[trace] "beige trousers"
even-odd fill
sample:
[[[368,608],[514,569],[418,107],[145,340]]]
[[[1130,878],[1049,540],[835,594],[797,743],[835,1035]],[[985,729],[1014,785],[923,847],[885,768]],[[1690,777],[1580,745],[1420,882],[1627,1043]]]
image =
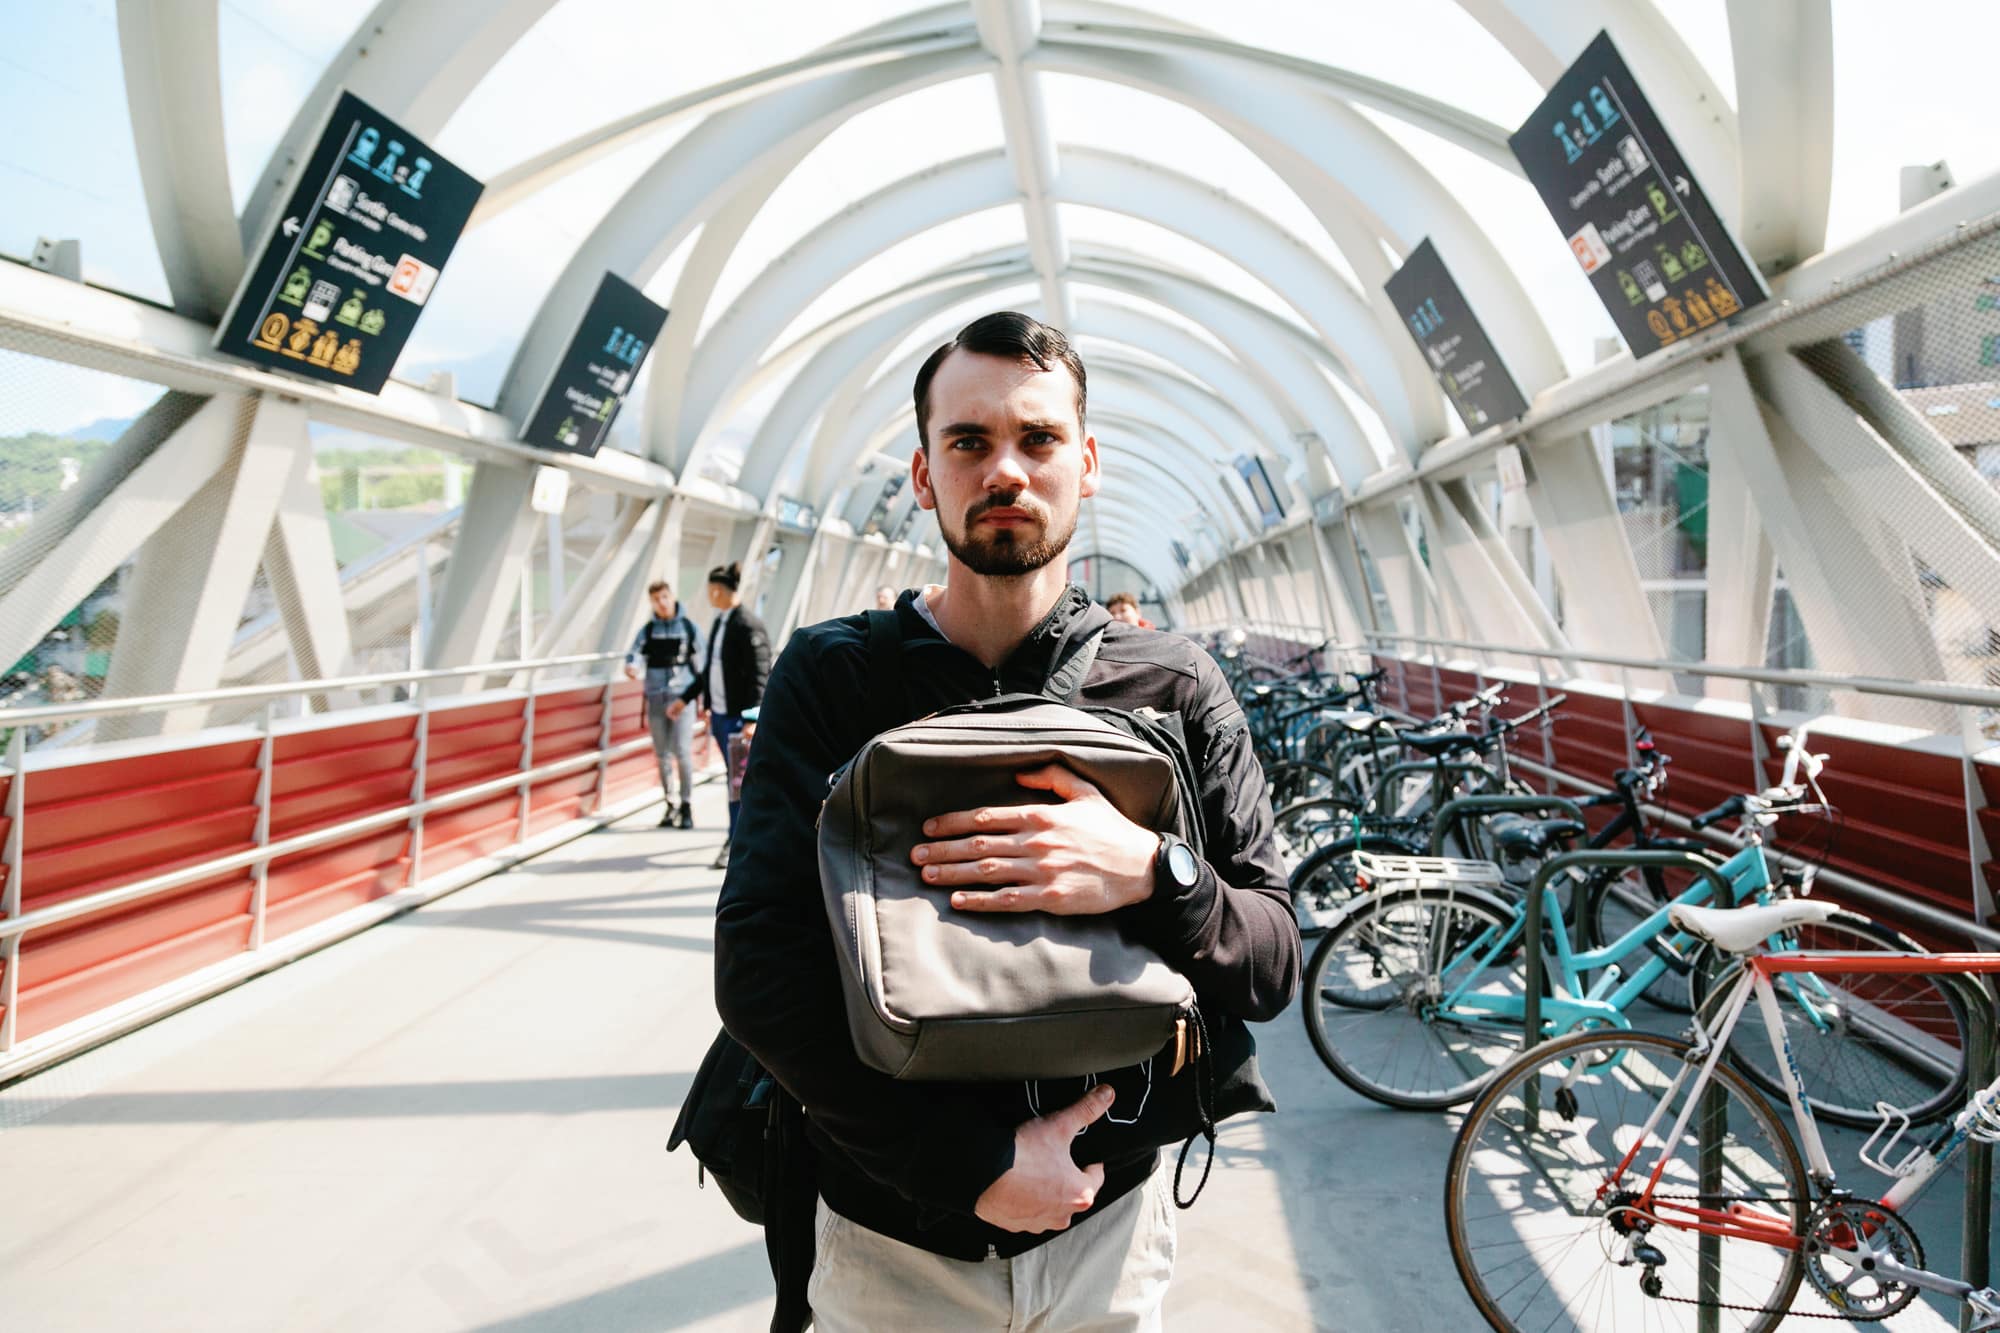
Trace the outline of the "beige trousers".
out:
[[[1175,1224],[1169,1173],[1157,1171],[1144,1183],[1102,1211],[1015,1258],[968,1262],[935,1255],[880,1235],[818,1204],[817,1254],[808,1290],[819,1333],[901,1333],[905,1330],[945,1330],[970,1333],[1157,1333],[1162,1328],[1161,1308],[1175,1261]]]

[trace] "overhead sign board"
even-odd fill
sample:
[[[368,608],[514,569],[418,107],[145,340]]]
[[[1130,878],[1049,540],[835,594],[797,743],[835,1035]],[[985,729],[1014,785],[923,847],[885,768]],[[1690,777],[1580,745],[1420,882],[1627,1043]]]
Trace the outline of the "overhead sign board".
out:
[[[484,186],[360,99],[342,92],[270,233],[265,237],[216,333],[217,350],[278,370],[376,393],[384,386]]]
[[[1768,298],[1756,270],[1743,257],[1606,32],[1600,32],[1508,143],[1530,182],[1534,185],[1635,357],[1641,356],[1699,333]]]
[[[1285,513],[1283,505],[1261,459],[1248,455],[1239,455],[1235,460],[1235,467],[1244,480],[1257,507],[1261,523],[1267,528],[1282,523]]]
[[[1387,282],[1384,288],[1468,430],[1477,431],[1494,422],[1520,417],[1529,405],[1431,241],[1427,238],[1416,247]]]
[[[601,445],[667,318],[667,310],[647,299],[635,286],[611,273],[606,273],[566,350],[521,432],[523,441],[544,448],[594,456]]]

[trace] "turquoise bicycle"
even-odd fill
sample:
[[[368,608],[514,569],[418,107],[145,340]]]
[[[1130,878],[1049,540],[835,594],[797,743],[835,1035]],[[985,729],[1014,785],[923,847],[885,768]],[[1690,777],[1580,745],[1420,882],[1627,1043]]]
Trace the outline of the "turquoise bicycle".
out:
[[[1527,908],[1490,863],[1430,857],[1370,856],[1357,856],[1372,889],[1327,929],[1307,968],[1304,1013],[1309,1038],[1330,1071],[1361,1095],[1400,1109],[1440,1109],[1468,1102],[1521,1047],[1527,1001],[1524,938]],[[1669,922],[1672,907],[1768,903],[1810,891],[1810,879],[1794,874],[1772,879],[1762,833],[1782,816],[1825,809],[1815,781],[1820,758],[1809,757],[1806,783],[1794,781],[1804,738],[1794,736],[1783,784],[1756,795],[1735,797],[1697,820],[1697,826],[1743,812],[1745,846],[1717,867],[1683,853],[1689,869],[1701,868],[1693,884],[1596,949],[1574,947],[1554,879],[1541,888],[1543,969],[1538,1008],[1542,1038],[1586,1030],[1634,1028],[1628,1010],[1669,971],[1688,973],[1698,1007],[1730,963]],[[1964,1052],[1951,1038],[1963,1029],[1962,1006],[1951,989],[1919,978],[1906,987],[1861,999],[1809,973],[1790,976],[1781,996],[1795,1055],[1815,1088],[1815,1108],[1830,1120],[1873,1125],[1879,1102],[1895,1106],[1918,1119],[1946,1105],[1964,1077]],[[1855,913],[1836,910],[1828,918],[1792,926],[1766,943],[1772,953],[1805,948],[1848,951],[1921,950],[1898,933]],[[1776,1087],[1781,1073],[1750,1062],[1742,1070],[1760,1084]]]

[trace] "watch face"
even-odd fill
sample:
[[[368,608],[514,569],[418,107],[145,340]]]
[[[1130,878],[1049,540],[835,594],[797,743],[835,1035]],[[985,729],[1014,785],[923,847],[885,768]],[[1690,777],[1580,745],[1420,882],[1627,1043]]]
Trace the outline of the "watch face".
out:
[[[1177,883],[1185,887],[1191,887],[1198,882],[1197,860],[1190,846],[1183,842],[1176,841],[1170,845],[1166,859],[1170,874]]]

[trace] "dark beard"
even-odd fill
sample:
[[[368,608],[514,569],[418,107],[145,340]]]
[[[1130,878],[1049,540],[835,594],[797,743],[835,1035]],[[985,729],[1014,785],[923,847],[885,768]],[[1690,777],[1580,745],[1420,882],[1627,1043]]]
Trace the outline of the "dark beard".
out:
[[[1044,522],[1044,536],[1024,543],[1014,529],[1000,529],[981,539],[970,538],[975,520],[989,509],[1019,505],[1021,497],[1017,496],[990,496],[973,506],[968,513],[963,531],[954,535],[944,523],[939,524],[941,535],[950,553],[974,574],[991,577],[1019,577],[1035,572],[1062,555],[1074,536],[1077,521],[1073,516],[1067,528],[1057,533]]]

